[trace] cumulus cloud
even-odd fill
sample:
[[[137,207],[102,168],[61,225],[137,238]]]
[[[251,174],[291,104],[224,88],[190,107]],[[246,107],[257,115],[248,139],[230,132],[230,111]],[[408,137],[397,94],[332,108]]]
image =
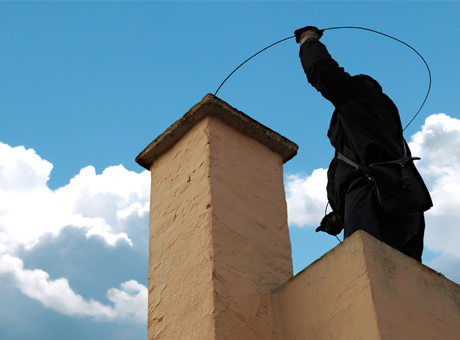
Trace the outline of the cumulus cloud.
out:
[[[121,284],[121,290],[114,288],[109,289],[107,293],[107,298],[116,305],[113,309],[116,317],[124,320],[131,319],[140,322],[147,322],[147,311],[148,291],[146,287],[134,280],[130,280]]]
[[[124,321],[128,320],[138,322],[145,322],[147,317],[147,288],[133,279],[121,284],[121,290],[116,288],[110,288],[107,292],[107,299],[113,303],[113,305],[106,305],[92,299],[86,300],[80,295],[76,294],[70,287],[68,282],[65,278],[61,278],[54,280],[50,280],[48,273],[42,270],[38,269],[31,270],[23,268],[23,262],[18,258],[7,254],[0,257],[0,274],[10,274],[21,291],[30,298],[40,301],[44,306],[66,315],[89,316],[101,321]]]
[[[109,167],[98,175],[92,166],[85,167],[65,186],[54,191],[48,188],[47,183],[53,165],[42,159],[31,149],[27,150],[23,147],[12,147],[0,142],[0,231],[8,236],[0,236],[0,241],[8,238],[11,246],[13,240],[32,247],[44,233],[52,233],[57,235],[63,227],[70,225],[88,229],[87,237],[97,235],[105,240],[109,245],[114,245],[119,241],[124,241],[132,246],[132,242],[124,230],[125,226],[123,221],[129,217],[129,213],[139,216],[148,213],[149,190],[149,175],[147,170],[140,174],[126,170],[122,165]],[[3,242],[0,246],[0,251],[8,246]]]
[[[436,252],[441,252],[446,255],[444,259],[453,257],[460,259],[460,223],[460,177],[460,120],[448,116],[444,114],[436,114],[427,118],[421,130],[413,136],[409,144],[414,155],[419,155],[422,159],[418,165],[419,170],[427,181],[433,201],[434,207],[426,213],[427,224],[425,242],[429,249]],[[440,264],[441,258],[436,263]]]
[[[327,204],[326,186],[327,180],[327,170],[323,169],[315,169],[311,175],[287,175],[285,182],[285,187],[287,199],[289,224],[296,225],[300,227],[305,225],[314,226],[318,226],[324,214],[325,208]]]
[[[43,160],[31,149],[26,149],[22,146],[14,148],[0,142],[0,178],[1,190],[9,192],[29,192],[38,189],[46,188],[46,182],[48,181],[50,173],[53,167],[52,164],[45,160]]]
[[[147,288],[133,279],[121,283],[119,288],[107,289],[106,304],[90,298],[86,299],[73,291],[66,277],[52,280],[46,271],[39,269],[25,269],[23,260],[17,254],[32,251],[39,242],[52,236],[56,238],[68,227],[84,229],[87,238],[97,237],[114,249],[120,241],[133,247],[132,234],[143,242],[146,237],[139,230],[138,225],[144,225],[143,231],[147,230],[146,220],[149,212],[150,178],[149,172],[145,171],[140,174],[127,170],[121,165],[109,167],[97,175],[93,166],[84,167],[67,185],[52,191],[47,185],[53,165],[42,158],[33,150],[0,143],[0,275],[10,277],[23,294],[42,303],[46,307],[67,315],[89,316],[102,321],[113,321],[128,320],[145,323],[147,315]]]

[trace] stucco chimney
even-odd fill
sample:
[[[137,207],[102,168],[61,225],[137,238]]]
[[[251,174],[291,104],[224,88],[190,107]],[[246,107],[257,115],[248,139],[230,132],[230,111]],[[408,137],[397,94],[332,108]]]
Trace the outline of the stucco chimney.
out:
[[[242,113],[216,97],[209,94],[149,145],[135,160],[151,172],[148,328],[148,339],[192,340],[233,339],[244,340],[271,339],[273,330],[273,311],[271,303],[271,292],[292,277],[292,265],[283,177],[283,164],[297,153],[297,145]]]

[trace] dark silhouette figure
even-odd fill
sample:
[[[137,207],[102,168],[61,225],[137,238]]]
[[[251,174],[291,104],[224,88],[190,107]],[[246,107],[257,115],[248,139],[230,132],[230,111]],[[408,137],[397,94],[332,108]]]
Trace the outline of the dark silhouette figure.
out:
[[[296,39],[300,46],[300,60],[310,84],[320,92],[322,96],[331,102],[335,107],[328,132],[329,140],[337,152],[329,167],[328,174],[327,195],[333,212],[325,217],[317,231],[324,231],[336,236],[344,228],[344,239],[358,230],[363,230],[380,240],[421,262],[423,248],[423,240],[425,225],[423,212],[392,216],[383,211],[378,201],[372,180],[354,166],[336,157],[341,154],[347,159],[362,166],[374,163],[398,160],[410,156],[410,151],[403,137],[401,121],[397,108],[391,99],[383,93],[379,83],[367,75],[351,76],[332,59],[325,46],[319,41],[323,32],[314,27],[308,26],[295,32]]]

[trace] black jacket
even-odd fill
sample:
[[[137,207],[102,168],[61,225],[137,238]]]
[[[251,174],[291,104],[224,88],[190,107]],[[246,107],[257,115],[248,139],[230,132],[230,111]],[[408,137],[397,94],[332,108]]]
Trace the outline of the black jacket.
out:
[[[390,98],[383,93],[379,84],[371,77],[362,75],[351,76],[332,59],[325,46],[317,39],[312,38],[301,45],[300,54],[301,62],[309,82],[327,99],[332,102],[335,108],[328,132],[329,139],[335,149],[346,157],[361,165],[365,165],[375,162],[381,162],[399,159],[404,157],[403,139],[400,118],[397,108]],[[334,158],[329,166],[327,191],[329,201],[333,210],[341,214],[343,207],[341,203],[351,180],[360,174],[352,167],[344,162]],[[410,156],[409,148],[406,153]]]

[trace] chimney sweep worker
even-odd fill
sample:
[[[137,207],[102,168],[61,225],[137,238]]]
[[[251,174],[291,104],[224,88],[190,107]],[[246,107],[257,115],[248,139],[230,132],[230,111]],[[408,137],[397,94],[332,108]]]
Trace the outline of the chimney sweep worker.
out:
[[[320,92],[322,96],[335,106],[327,136],[335,150],[335,156],[329,166],[328,175],[327,193],[332,212],[324,217],[317,231],[324,231],[332,235],[338,235],[344,228],[344,238],[348,237],[358,230],[362,230],[409,256],[421,262],[425,224],[423,212],[433,206],[428,191],[412,161],[419,158],[411,157],[409,148],[403,137],[402,127],[397,107],[389,97],[383,93],[380,84],[368,75],[349,76],[329,54],[324,44],[319,41],[324,32],[310,25],[295,31],[296,42],[300,44],[300,59],[309,83]],[[379,177],[392,177],[380,183]],[[409,206],[413,202],[417,207]]]

